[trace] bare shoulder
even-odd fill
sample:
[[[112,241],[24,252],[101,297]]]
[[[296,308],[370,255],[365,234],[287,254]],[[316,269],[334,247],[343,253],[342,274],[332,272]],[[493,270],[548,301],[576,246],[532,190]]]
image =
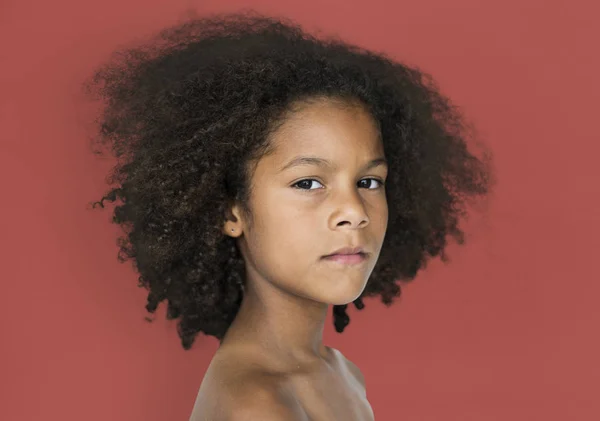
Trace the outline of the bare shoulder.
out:
[[[200,388],[199,394],[189,421],[244,421],[248,420],[281,421],[308,421],[308,417],[293,395],[284,386],[278,377],[259,368],[247,363],[234,362],[230,359],[219,359],[212,362]]]
[[[228,421],[253,421],[257,420],[270,421],[309,421],[308,417],[299,405],[294,401],[293,397],[286,393],[273,382],[267,382],[260,380],[248,379],[245,386],[241,388],[233,398]]]
[[[365,387],[365,378],[358,366],[349,359],[340,351],[336,349],[330,348],[339,355],[340,359],[343,361],[346,367],[350,372],[357,380],[364,389]]]

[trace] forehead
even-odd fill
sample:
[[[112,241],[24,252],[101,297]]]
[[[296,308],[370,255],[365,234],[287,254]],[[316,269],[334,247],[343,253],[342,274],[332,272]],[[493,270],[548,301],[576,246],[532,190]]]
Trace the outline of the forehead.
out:
[[[270,156],[271,163],[287,160],[291,157],[306,154],[318,156],[331,161],[336,164],[356,162],[360,164],[367,160],[383,156],[383,147],[380,137],[379,127],[370,113],[361,105],[322,100],[322,101],[300,104],[292,109],[286,116],[284,121],[271,137],[273,152]]]

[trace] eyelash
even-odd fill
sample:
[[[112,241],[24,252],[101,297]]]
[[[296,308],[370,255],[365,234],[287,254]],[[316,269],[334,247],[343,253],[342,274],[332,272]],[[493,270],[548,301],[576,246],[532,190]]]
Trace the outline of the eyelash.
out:
[[[303,179],[298,181],[292,185],[292,187],[299,190],[308,191],[319,190],[317,189],[305,189],[297,187],[296,186],[300,183],[308,181],[315,181],[321,184],[318,180],[311,178],[306,178],[308,179]],[[367,180],[373,180],[377,181],[380,185],[379,187],[370,189],[371,188],[367,188],[367,190],[376,190],[381,188],[385,186],[385,182],[383,180],[376,178],[365,178],[360,181]]]

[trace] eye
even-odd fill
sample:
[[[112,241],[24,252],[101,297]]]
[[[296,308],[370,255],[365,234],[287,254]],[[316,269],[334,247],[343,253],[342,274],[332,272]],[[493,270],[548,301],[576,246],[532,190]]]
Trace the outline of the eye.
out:
[[[367,178],[360,180],[360,182],[358,183],[365,181],[374,181],[380,184],[374,188],[367,188],[370,190],[374,190],[383,186],[384,184],[385,183],[381,180],[376,178]]]
[[[298,186],[304,186],[302,187],[295,187],[301,190],[313,190],[315,189],[305,188],[304,187],[308,186],[306,185],[310,186],[310,183],[315,182],[321,184],[317,180],[313,179],[306,179],[298,181],[294,185],[293,183],[293,187]]]
[[[302,190],[316,190],[310,188],[311,183],[315,182],[322,185],[321,183],[314,179],[305,179],[299,181],[292,185],[292,187]],[[376,178],[366,178],[361,180],[360,180],[359,184],[364,181],[374,181],[378,183],[379,183],[376,187],[372,188],[367,187],[367,189],[372,190],[376,190],[374,189],[381,188],[384,184],[385,183],[381,180]],[[307,187],[309,188],[304,188]]]

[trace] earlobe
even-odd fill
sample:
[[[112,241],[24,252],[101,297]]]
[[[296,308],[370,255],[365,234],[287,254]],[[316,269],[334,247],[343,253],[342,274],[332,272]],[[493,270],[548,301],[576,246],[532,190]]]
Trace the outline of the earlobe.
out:
[[[227,210],[225,218],[225,223],[223,228],[224,234],[234,237],[238,237],[241,233],[241,219],[239,214],[239,210],[236,204]]]
[[[234,217],[230,216],[225,219],[222,230],[225,235],[234,236],[235,236],[236,233],[240,231],[239,227],[240,223],[238,219]]]
[[[233,237],[237,237],[241,234],[241,230],[237,225],[240,225],[236,223],[231,221],[227,221],[224,226],[223,231],[224,234]],[[235,224],[236,226],[232,226]]]

